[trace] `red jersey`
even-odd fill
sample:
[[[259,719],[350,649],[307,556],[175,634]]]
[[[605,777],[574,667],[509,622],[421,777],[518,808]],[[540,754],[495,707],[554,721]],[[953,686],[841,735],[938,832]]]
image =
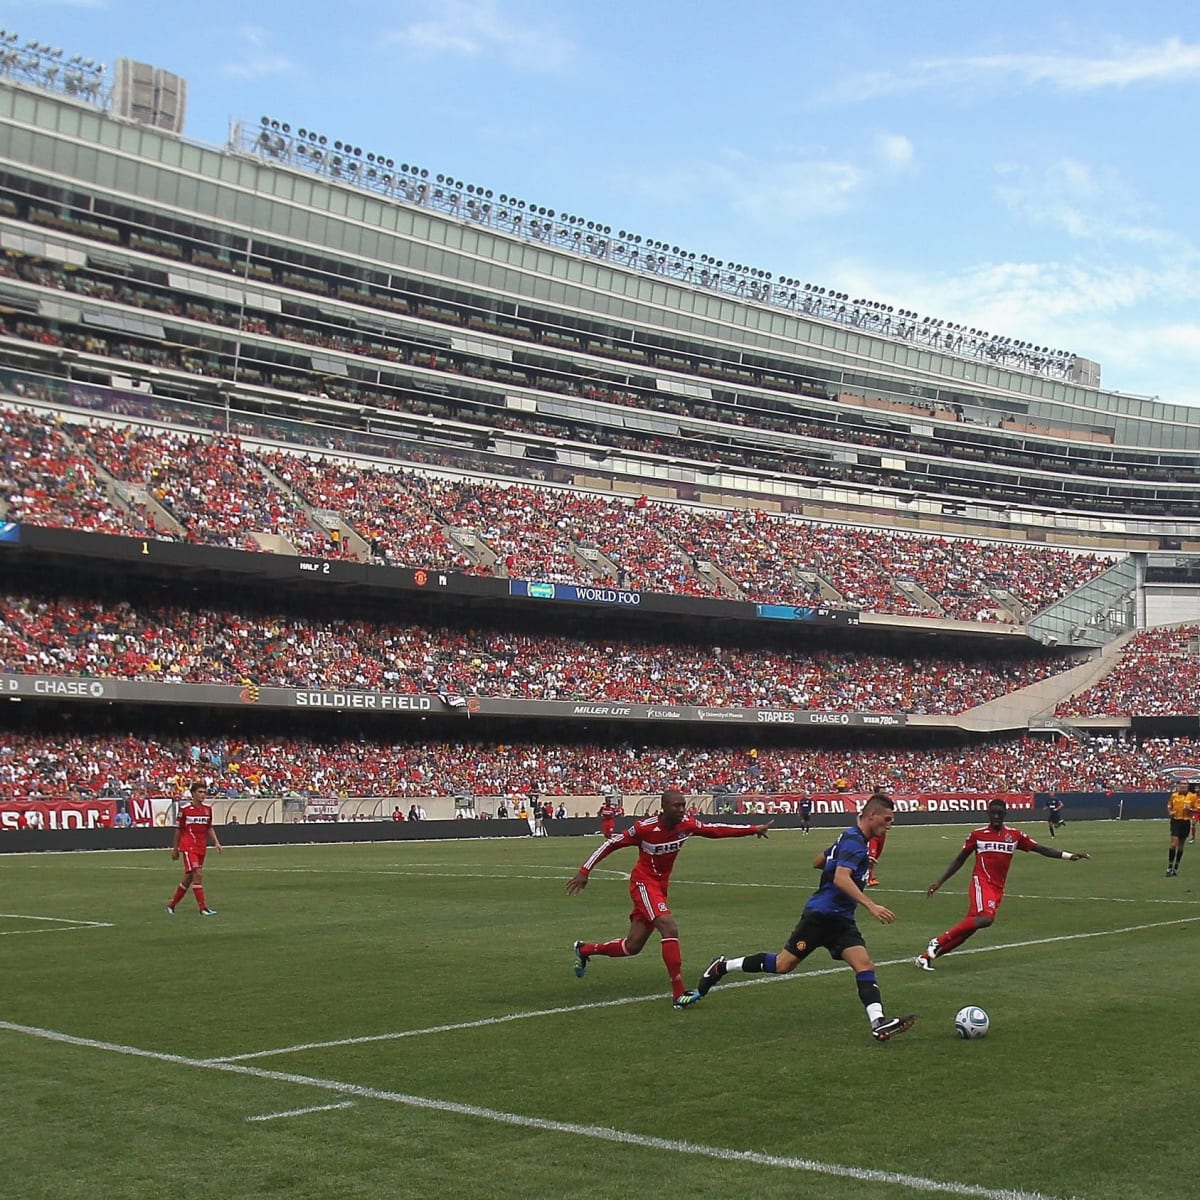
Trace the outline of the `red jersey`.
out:
[[[992,887],[1002,890],[1016,849],[1027,852],[1036,848],[1038,843],[1022,831],[1006,827],[996,832],[987,826],[972,831],[966,838],[963,849],[976,855],[974,875]]]
[[[668,830],[662,825],[660,813],[637,821],[627,829],[603,842],[583,864],[580,869],[586,875],[610,853],[628,846],[638,846],[639,858],[630,876],[631,881],[652,880],[664,885],[668,882],[677,856],[686,840],[693,835],[711,838],[740,837],[756,834],[756,827],[752,825],[737,825],[708,822],[696,816],[685,816],[679,824]]]
[[[206,805],[189,802],[179,808],[178,827],[180,833],[179,846],[180,852],[204,853],[209,843],[209,836],[213,821],[212,808]]]

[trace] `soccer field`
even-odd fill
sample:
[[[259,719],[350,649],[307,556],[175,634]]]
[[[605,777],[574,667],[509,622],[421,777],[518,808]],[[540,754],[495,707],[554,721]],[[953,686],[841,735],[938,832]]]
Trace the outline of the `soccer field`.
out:
[[[219,917],[200,918],[189,895],[172,918],[162,911],[180,873],[166,852],[0,856],[0,1097],[6,1128],[0,1194],[13,1200],[136,1197],[700,1197],[735,1196],[890,1200],[925,1194],[980,1197],[1184,1198],[1198,1193],[1191,1123],[1200,1064],[1193,1019],[1200,926],[1200,853],[1192,846],[1178,878],[1166,879],[1166,822],[1068,824],[1054,844],[1094,855],[1076,864],[1018,854],[997,923],[923,974],[911,957],[964,913],[969,864],[931,900],[923,892],[959,849],[966,827],[897,827],[890,835],[873,898],[897,911],[893,927],[861,919],[889,1013],[919,1012],[913,1032],[882,1045],[873,1042],[848,969],[819,952],[787,978],[732,975],[692,1010],[673,1011],[656,936],[636,960],[594,959],[582,981],[573,974],[572,940],[620,936],[627,930],[629,850],[607,859],[580,898],[563,889],[596,837],[231,849],[208,857],[205,889]],[[779,949],[818,878],[808,862],[830,835],[776,830],[768,840],[689,841],[671,884],[689,982],[715,954]],[[992,1032],[976,1043],[956,1039],[952,1016],[966,1003],[989,1011]]]

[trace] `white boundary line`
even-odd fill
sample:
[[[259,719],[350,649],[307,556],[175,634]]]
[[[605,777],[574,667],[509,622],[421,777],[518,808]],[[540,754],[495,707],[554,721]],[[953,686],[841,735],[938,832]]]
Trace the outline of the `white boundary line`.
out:
[[[213,1065],[239,1062],[311,1050],[394,1040],[503,1024],[518,1021],[662,1000],[664,992],[516,1013],[424,1028],[293,1045],[281,1048],[205,1059]],[[1011,943],[976,946],[954,951],[957,956],[994,952],[1069,941],[1117,935],[1190,923],[1200,922],[1199,916],[1108,930],[1062,935]],[[723,982],[720,990],[778,982],[803,980],[844,973],[845,967],[836,965],[784,976],[760,975],[748,979]],[[877,968],[914,964],[915,955],[878,963]]]
[[[351,1083],[209,1060],[199,1060],[2,1021],[0,1029],[58,1043],[201,1069],[221,1071],[259,1079],[313,1088],[345,1096],[399,1104],[407,1107],[464,1116],[522,1128],[589,1138],[601,1141],[730,1162],[741,1162],[811,1174],[901,1186],[920,1192],[979,1198],[983,1200],[1056,1200],[1045,1193],[993,1188],[902,1173],[850,1166],[643,1135],[609,1127],[549,1120],[494,1109],[358,1086]]]
[[[347,1100],[326,1105],[311,1106],[267,1114],[246,1117],[246,1122],[264,1122],[272,1120],[354,1107],[356,1102],[351,1100]]]
[[[37,934],[42,933],[67,932],[97,928],[112,928],[114,923],[14,913],[0,913],[0,919],[8,919],[50,923],[60,926],[60,928],[49,928],[0,930],[0,936]]]
[[[422,878],[475,879],[518,879],[544,882],[567,881],[575,871],[573,867],[546,866],[546,871],[558,872],[557,876],[545,874],[529,875],[498,871],[478,872],[402,869],[398,867],[356,868],[314,868],[234,867],[222,862],[221,875],[248,874],[374,875]],[[1004,899],[1065,902],[1183,905],[1200,905],[1200,894],[1193,899],[1178,897],[1128,897],[1044,895],[1006,891]],[[812,882],[780,883],[704,880],[677,877],[672,879],[673,886],[792,891],[810,895],[813,890]],[[604,877],[611,882],[628,882],[629,871],[597,869],[590,874],[593,879]],[[877,895],[926,895],[925,889],[899,889],[883,885]],[[111,870],[158,871],[157,867],[112,863]],[[946,891],[941,896],[960,896],[965,893]],[[530,869],[537,864],[524,864]]]

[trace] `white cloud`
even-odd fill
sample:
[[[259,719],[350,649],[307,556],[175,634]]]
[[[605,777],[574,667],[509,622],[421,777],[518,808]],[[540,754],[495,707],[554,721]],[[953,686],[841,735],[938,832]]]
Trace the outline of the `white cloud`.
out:
[[[851,75],[829,93],[842,102],[927,89],[1014,83],[1026,86],[1045,86],[1065,92],[1087,92],[1108,88],[1123,88],[1142,83],[1171,83],[1200,77],[1200,45],[1173,36],[1158,44],[1138,46],[1118,45],[1106,56],[1085,56],[1066,54],[1001,54],[931,58],[915,61],[900,70]]]
[[[877,136],[875,148],[878,159],[884,166],[897,170],[905,170],[912,166],[915,158],[915,149],[912,142],[908,137],[898,134],[882,134]]]
[[[1105,384],[1133,394],[1157,394],[1165,401],[1179,403],[1200,402],[1200,324],[1171,316],[1200,298],[1200,273],[1193,264],[1131,264],[1064,261],[986,262],[958,272],[891,271],[851,260],[822,267],[820,277],[849,292],[976,329],[1028,341],[1036,345],[1068,350],[1101,363]]]
[[[1155,214],[1152,206],[1130,189],[1115,170],[1105,167],[1096,168],[1066,157],[1037,170],[1026,164],[1001,164],[996,167],[998,200],[1015,216],[1029,224],[1054,227],[1077,239],[1179,247],[1178,235],[1149,223]]]
[[[429,17],[384,34],[383,41],[425,57],[449,56],[476,59],[496,57],[517,69],[551,72],[563,69],[574,57],[574,47],[565,36],[553,29],[519,24],[502,16],[494,0],[445,0],[431,7]]]
[[[221,65],[220,70],[222,74],[235,79],[252,80],[284,74],[294,69],[294,64],[288,57],[270,50],[271,34],[260,27],[247,25],[236,30],[236,40],[242,43],[241,50],[237,57]]]

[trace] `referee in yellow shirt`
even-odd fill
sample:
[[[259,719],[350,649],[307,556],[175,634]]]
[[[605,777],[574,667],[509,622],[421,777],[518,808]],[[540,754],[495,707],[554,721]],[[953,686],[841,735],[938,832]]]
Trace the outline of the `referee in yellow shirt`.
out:
[[[1175,785],[1167,803],[1167,809],[1170,820],[1170,842],[1167,877],[1177,876],[1179,866],[1190,830],[1192,814],[1200,809],[1200,803],[1196,794],[1188,784],[1180,783]]]

